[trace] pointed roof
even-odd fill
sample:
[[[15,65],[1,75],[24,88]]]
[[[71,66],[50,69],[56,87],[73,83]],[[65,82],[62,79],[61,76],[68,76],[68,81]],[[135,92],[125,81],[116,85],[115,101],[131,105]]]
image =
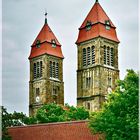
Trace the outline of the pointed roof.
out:
[[[55,39],[56,44],[60,46],[61,46],[61,45],[54,34],[53,31],[52,31],[47,23],[45,23],[40,32],[33,43],[32,46],[35,45],[36,45],[37,40],[41,41],[39,42],[41,43],[45,42],[45,41],[49,43],[51,43],[53,39],[54,41]]]
[[[29,58],[29,59],[45,54],[47,54],[62,58],[64,58],[63,53],[62,55],[61,45],[58,40],[49,26],[47,22],[47,18],[45,18],[45,23],[38,35],[31,46],[32,48],[31,47],[31,52]],[[39,47],[37,47],[37,43],[39,43]],[[54,47],[53,48],[53,43],[56,46]],[[46,14],[45,15],[46,17]]]
[[[79,34],[78,38],[76,42],[76,44],[92,39],[100,36],[114,41],[116,42],[120,42],[119,41],[117,37],[116,30],[115,31],[116,27],[115,26],[105,12],[97,0],[96,1],[92,8],[88,14],[84,21],[79,29]],[[105,29],[106,22],[109,22],[110,29],[109,30]],[[87,31],[86,28],[88,23],[90,23],[91,27],[91,29]]]
[[[104,25],[105,21],[110,21],[111,26],[114,27],[115,27],[113,23],[112,22],[103,9],[99,3],[100,2],[96,2],[93,6],[89,13],[88,14],[86,18],[80,28],[84,28],[86,25],[88,20],[89,21],[93,23],[93,24],[98,23],[103,23]]]

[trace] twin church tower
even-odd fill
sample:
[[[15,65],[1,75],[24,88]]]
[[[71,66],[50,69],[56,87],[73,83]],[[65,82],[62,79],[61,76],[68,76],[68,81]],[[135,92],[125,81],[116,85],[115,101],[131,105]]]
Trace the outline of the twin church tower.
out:
[[[77,71],[77,105],[82,106],[91,111],[99,110],[102,104],[106,99],[106,95],[110,92],[115,88],[115,80],[119,79],[118,58],[118,47],[119,41],[116,32],[116,28],[101,6],[97,0],[87,16],[79,29],[79,33],[78,38],[76,42],[77,46],[77,52],[78,56],[77,58],[78,62]],[[31,47],[31,52],[29,57],[30,65],[30,71],[29,94],[29,113],[31,117],[39,107],[46,103],[55,103],[64,105],[64,93],[63,70],[63,61],[64,57],[61,49],[61,45],[47,23],[47,17],[45,17],[45,23],[37,37],[33,43]]]

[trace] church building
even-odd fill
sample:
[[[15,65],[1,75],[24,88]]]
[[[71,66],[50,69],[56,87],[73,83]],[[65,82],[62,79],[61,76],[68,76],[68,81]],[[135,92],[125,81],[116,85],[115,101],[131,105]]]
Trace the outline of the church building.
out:
[[[77,59],[78,63],[77,70],[77,105],[82,106],[91,111],[95,111],[100,109],[103,103],[106,99],[106,95],[110,93],[115,89],[116,85],[116,80],[119,79],[118,56],[118,49],[119,41],[116,32],[116,28],[112,21],[107,15],[98,1],[96,0],[92,8],[79,29],[79,33],[78,38],[76,42],[77,46],[77,52],[78,56]],[[52,31],[49,26],[47,20],[47,14],[45,14],[45,22],[40,32],[31,46],[31,50],[29,58],[30,64],[30,70],[29,93],[29,111],[30,117],[36,113],[36,110],[44,104],[49,103],[55,103],[59,104],[64,105],[64,93],[63,70],[63,61],[64,57],[61,49],[61,45]]]
[[[31,50],[29,58],[30,64],[30,72],[29,91],[29,115],[31,116],[35,114],[37,109],[46,103],[55,103],[63,105],[64,103],[64,91],[63,72],[63,61],[64,57],[61,49],[61,45],[57,39],[53,32],[50,28],[47,21],[47,14],[45,14],[45,22],[40,32],[31,46]]]
[[[77,46],[78,61],[77,72],[77,105],[79,106],[83,106],[88,109],[88,110],[93,111],[99,110],[102,104],[106,99],[106,95],[110,93],[111,91],[115,89],[116,85],[115,83],[118,78],[119,80],[118,58],[118,47],[119,41],[116,32],[116,28],[112,21],[111,20],[107,15],[98,1],[99,0],[96,0],[96,1],[92,8],[79,29],[79,33],[78,38],[76,42]]]

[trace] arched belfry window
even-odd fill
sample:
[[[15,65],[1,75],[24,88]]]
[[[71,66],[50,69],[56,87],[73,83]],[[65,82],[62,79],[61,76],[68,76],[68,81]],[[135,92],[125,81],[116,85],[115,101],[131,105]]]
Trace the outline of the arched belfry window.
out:
[[[87,49],[83,48],[83,66],[86,66],[86,50]]]
[[[107,62],[107,58],[106,60],[107,56],[107,49],[105,45],[104,48],[104,63],[106,66]]]
[[[114,49],[112,47],[111,49],[110,55],[111,59],[110,57],[111,61],[111,66],[115,65],[114,64]]]
[[[40,61],[40,77],[42,77],[42,61]]]
[[[55,77],[55,62],[53,62],[53,66],[52,69],[53,67],[52,73],[52,77],[56,78]]]
[[[110,65],[110,49],[111,48],[107,47],[107,65]]]
[[[34,63],[33,70],[33,74],[34,80],[36,77],[36,70],[37,66],[36,68],[36,63]]]
[[[90,65],[90,58],[91,60],[90,51],[90,47],[88,47],[87,50],[87,65]]]
[[[59,63],[57,62],[50,61],[50,67],[49,65],[50,69],[50,78],[54,78],[59,79]]]
[[[55,73],[57,80],[59,76],[59,65],[60,64],[56,63],[56,75]]]
[[[114,66],[114,49],[109,47],[104,46],[104,63],[105,65]]]
[[[92,46],[92,64],[95,64],[95,46]]]
[[[50,77],[52,77],[52,61],[50,61],[50,67],[49,65],[50,73]]]
[[[40,76],[40,66],[38,61],[37,63],[37,78],[41,77]]]
[[[42,71],[43,65],[41,60],[40,62],[38,62],[34,63],[33,68],[33,77],[34,79],[42,77]]]

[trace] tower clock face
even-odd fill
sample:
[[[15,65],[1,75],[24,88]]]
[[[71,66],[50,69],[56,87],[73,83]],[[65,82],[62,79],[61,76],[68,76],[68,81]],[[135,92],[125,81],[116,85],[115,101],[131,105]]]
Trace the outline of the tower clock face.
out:
[[[38,95],[35,100],[36,100],[37,103],[40,102],[40,97]]]

